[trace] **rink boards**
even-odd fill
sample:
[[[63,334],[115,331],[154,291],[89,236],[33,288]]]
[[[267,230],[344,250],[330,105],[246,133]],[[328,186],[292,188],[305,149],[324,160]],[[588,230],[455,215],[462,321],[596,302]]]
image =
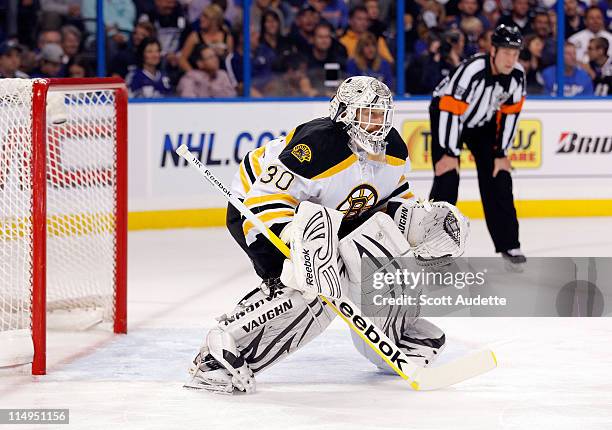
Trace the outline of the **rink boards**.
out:
[[[241,159],[246,153],[279,135],[288,133],[298,124],[327,114],[328,103],[320,101],[285,101],[237,102],[196,102],[132,103],[129,107],[129,198],[130,229],[212,226],[224,224],[224,203],[173,151],[184,142],[222,181],[229,185]],[[612,210],[612,100],[527,100],[521,115],[516,138],[510,153],[514,168],[514,192],[520,217],[579,216],[610,216]],[[409,147],[412,170],[411,181],[416,195],[429,195],[432,175],[429,147],[431,141],[426,101],[397,101],[394,123]],[[472,218],[482,217],[475,168],[468,152],[462,155],[460,206]]]

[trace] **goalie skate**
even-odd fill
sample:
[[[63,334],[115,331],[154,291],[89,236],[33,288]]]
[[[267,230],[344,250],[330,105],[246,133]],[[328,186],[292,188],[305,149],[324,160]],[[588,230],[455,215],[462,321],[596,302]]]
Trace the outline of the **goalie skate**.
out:
[[[217,362],[208,351],[208,349],[204,347],[193,360],[193,364],[189,369],[189,373],[192,377],[188,382],[184,384],[184,388],[207,391],[220,394],[233,394],[235,388],[232,379],[232,375]]]
[[[224,369],[221,368],[216,370],[204,372],[199,369],[195,370],[194,374],[188,382],[184,384],[184,388],[207,391],[219,394],[233,394],[234,390],[234,387],[231,380],[231,375]]]

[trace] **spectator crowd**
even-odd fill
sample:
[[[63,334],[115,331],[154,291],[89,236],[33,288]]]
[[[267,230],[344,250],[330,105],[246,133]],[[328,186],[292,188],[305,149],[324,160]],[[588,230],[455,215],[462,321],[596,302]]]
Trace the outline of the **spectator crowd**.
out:
[[[244,94],[243,62],[247,54],[251,64],[250,93],[253,97],[329,97],[340,81],[349,76],[364,75],[376,77],[392,88],[396,87],[397,55],[396,0],[250,0],[249,27],[250,52],[244,53],[242,0],[104,0],[105,52],[107,75],[125,78],[132,97],[195,97],[214,98],[235,97]],[[554,0],[404,0],[404,78],[406,95],[427,95],[465,58],[490,50],[492,30],[500,23],[519,27],[524,37],[524,46],[518,59],[526,72],[528,94],[556,94],[557,25]],[[17,0],[0,2],[0,77],[81,77],[96,76],[96,0]],[[612,0],[565,0],[564,85],[563,92],[566,96],[587,95],[612,95]]]

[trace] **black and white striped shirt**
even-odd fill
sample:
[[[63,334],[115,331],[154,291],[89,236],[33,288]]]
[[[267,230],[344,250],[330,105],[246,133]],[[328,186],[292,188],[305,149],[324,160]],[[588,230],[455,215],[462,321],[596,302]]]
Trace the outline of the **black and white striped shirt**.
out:
[[[509,75],[492,75],[489,54],[480,54],[470,58],[461,63],[458,68],[440,83],[434,91],[433,101],[440,111],[438,130],[431,130],[438,133],[440,144],[449,155],[459,156],[461,147],[460,137],[464,127],[473,128],[482,126],[496,116],[497,131],[496,140],[493,144],[497,156],[504,156],[514,139],[519,116],[526,93],[526,79],[522,66],[518,63]]]

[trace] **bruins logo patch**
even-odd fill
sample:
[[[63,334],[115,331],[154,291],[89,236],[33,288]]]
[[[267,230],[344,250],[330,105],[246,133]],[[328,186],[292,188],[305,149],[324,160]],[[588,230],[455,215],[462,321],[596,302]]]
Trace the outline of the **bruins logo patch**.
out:
[[[311,157],[312,155],[311,150],[307,145],[303,144],[298,144],[291,150],[291,154],[300,161],[300,163],[304,162],[305,161],[309,162],[311,161]]]
[[[363,184],[356,187],[350,192],[348,197],[344,201],[338,205],[336,209],[344,213],[345,218],[353,218],[360,215],[367,210],[374,206],[378,200],[378,195],[376,189],[372,186],[367,184]]]

